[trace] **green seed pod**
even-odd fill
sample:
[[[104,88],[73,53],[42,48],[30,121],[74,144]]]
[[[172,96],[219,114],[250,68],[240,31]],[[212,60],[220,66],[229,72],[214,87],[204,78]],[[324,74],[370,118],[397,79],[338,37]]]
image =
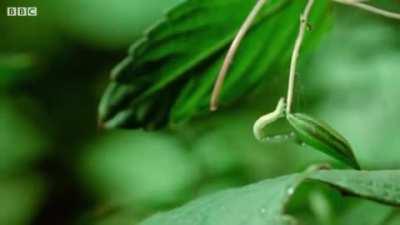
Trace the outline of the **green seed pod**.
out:
[[[361,169],[354,155],[351,147],[348,141],[341,135],[327,124],[321,121],[319,121],[304,114],[296,113],[294,114],[288,114],[287,117],[288,121],[293,128],[301,142],[302,142],[319,150],[339,160],[356,169]]]

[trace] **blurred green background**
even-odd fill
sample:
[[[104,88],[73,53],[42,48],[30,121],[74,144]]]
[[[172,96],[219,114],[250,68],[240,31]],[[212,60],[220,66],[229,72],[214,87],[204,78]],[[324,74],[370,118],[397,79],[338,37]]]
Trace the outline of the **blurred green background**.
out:
[[[222,189],[241,185],[302,170],[312,163],[329,162],[340,169],[344,166],[314,150],[289,143],[258,143],[252,136],[252,124],[258,116],[272,109],[286,88],[287,74],[271,74],[259,88],[240,104],[205,118],[200,118],[176,129],[150,133],[139,131],[103,131],[96,127],[97,105],[108,79],[110,69],[126,55],[126,50],[148,27],[159,19],[165,10],[177,4],[180,0],[103,0],[63,0],[9,1],[0,1],[0,224],[17,225],[35,224],[39,225],[68,224],[133,224],[156,211],[170,209],[198,196]],[[400,169],[400,105],[397,101],[400,97],[400,23],[342,6],[335,6],[332,10],[335,15],[334,24],[315,51],[305,53],[302,57],[296,93],[296,108],[328,122],[349,139],[363,168],[370,169]],[[326,187],[306,188],[304,196],[299,192],[299,201],[293,203],[293,210],[312,224],[347,224],[339,218],[350,218],[363,210],[384,214],[388,209],[376,204],[347,200],[344,208],[340,195],[326,191]],[[38,6],[38,17],[6,17],[6,6]],[[400,10],[399,4],[394,1],[384,1],[386,7]],[[314,217],[309,219],[305,212],[310,212]]]

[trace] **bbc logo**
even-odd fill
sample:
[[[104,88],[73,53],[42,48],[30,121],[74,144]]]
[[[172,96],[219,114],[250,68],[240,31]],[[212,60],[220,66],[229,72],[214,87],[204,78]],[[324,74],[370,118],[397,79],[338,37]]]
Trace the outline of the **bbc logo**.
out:
[[[38,13],[37,8],[38,7],[7,7],[7,16],[37,16]]]

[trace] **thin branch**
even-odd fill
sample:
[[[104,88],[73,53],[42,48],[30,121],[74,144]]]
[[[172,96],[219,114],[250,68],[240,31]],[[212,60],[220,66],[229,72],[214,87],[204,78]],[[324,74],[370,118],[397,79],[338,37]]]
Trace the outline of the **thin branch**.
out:
[[[304,38],[306,29],[307,29],[308,25],[308,19],[312,8],[314,4],[314,0],[308,0],[307,4],[302,15],[300,17],[300,26],[299,31],[292,54],[291,62],[290,66],[289,81],[287,97],[286,104],[286,112],[290,114],[292,104],[295,78],[299,55]]]
[[[375,14],[383,16],[389,18],[396,19],[400,20],[400,14],[384,10],[367,4],[363,3],[359,1],[349,0],[332,0],[339,3],[356,7],[370,12]]]
[[[210,110],[213,111],[217,110],[218,106],[218,100],[225,78],[233,59],[240,44],[242,40],[250,28],[256,17],[264,5],[268,0],[258,0],[250,13],[240,28],[231,45],[226,55],[222,66],[215,83],[211,98],[210,105]]]

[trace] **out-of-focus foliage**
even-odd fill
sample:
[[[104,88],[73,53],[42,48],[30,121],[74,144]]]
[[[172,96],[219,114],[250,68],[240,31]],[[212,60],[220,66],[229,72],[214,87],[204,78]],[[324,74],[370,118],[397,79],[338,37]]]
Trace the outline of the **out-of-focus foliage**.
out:
[[[81,39],[87,44],[97,46],[106,46],[110,48],[116,48],[123,47],[130,43],[142,33],[149,26],[168,8],[180,0],[148,0],[145,2],[138,0],[118,0],[108,1],[86,0],[84,1],[43,1],[42,5],[44,13],[52,23],[57,25],[65,32],[72,36]]]
[[[5,224],[22,225],[29,224],[32,217],[40,210],[41,204],[41,199],[43,196],[43,189],[44,189],[42,180],[34,176],[28,176],[21,178],[12,178],[0,179],[0,198],[1,202],[0,219],[0,224]]]
[[[3,176],[14,173],[19,170],[30,168],[33,162],[39,158],[43,154],[42,150],[45,144],[45,140],[38,130],[30,124],[30,121],[25,118],[14,109],[11,101],[5,98],[0,98],[0,126],[1,130],[0,141],[0,172]]]
[[[0,72],[1,76],[0,81],[0,87],[4,88],[11,84],[10,83],[30,77],[30,76],[26,74],[29,73],[29,69],[32,69],[34,62],[33,56],[28,54],[1,54],[0,52]]]
[[[185,192],[189,194],[194,185],[198,180],[198,165],[192,156],[177,139],[172,136],[163,134],[150,134],[142,132],[118,132],[107,137],[97,143],[91,144],[82,161],[82,170],[86,175],[84,180],[103,198],[105,197],[109,200],[125,203],[133,201],[143,207],[172,204],[186,197]]]
[[[358,14],[346,16],[340,20],[331,36],[314,56],[314,58],[300,76],[303,76],[304,94],[310,97],[306,100],[316,102],[314,110],[322,118],[326,118],[330,124],[334,124],[352,143],[355,153],[361,162],[369,168],[397,168],[400,163],[400,155],[396,153],[400,147],[400,141],[397,135],[400,131],[398,124],[398,115],[400,108],[396,101],[400,96],[397,84],[400,82],[398,60],[400,56],[399,24],[377,18],[370,18],[364,15],[363,19],[365,23],[361,23],[356,26],[351,25],[350,21],[357,19]]]
[[[24,225],[30,223],[31,220],[40,209],[45,186],[42,178],[31,174],[30,169],[44,154],[43,150],[47,144],[45,137],[32,123],[30,120],[17,110],[11,99],[4,96],[2,90],[0,90],[0,208],[0,224],[7,224]],[[5,88],[16,82],[29,77],[22,74],[22,72],[26,72],[31,65],[29,56],[23,55],[11,55],[0,59],[0,88]],[[15,174],[25,174],[16,177]]]
[[[2,13],[6,12],[5,7],[10,6],[18,6],[15,1],[6,0],[0,3],[2,10],[0,25],[0,29],[13,31],[3,33],[5,42],[0,43],[0,46],[6,46],[7,43],[22,40],[22,42],[9,47],[15,50],[28,49],[43,52],[58,50],[63,47],[63,37],[66,36],[76,39],[83,43],[97,48],[114,49],[124,48],[134,40],[139,37],[142,32],[156,20],[169,8],[181,1],[179,0],[150,0],[145,3],[140,0],[125,0],[103,1],[92,0],[78,1],[73,1],[63,0],[59,1],[39,0],[24,0],[19,2],[20,6],[37,6],[39,16],[18,18],[12,17],[7,17]]]

